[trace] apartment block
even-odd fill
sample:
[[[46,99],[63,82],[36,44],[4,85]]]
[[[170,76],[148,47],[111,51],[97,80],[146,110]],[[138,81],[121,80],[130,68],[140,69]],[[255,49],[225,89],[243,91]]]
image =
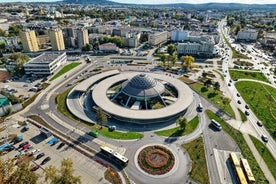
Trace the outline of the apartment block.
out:
[[[37,40],[36,36],[35,31],[27,29],[23,31],[20,31],[19,35],[20,37],[23,48],[24,51],[27,52],[34,52],[39,51],[38,43]]]
[[[257,40],[258,32],[256,30],[250,29],[244,29],[240,31],[239,31],[237,35],[237,40],[242,40],[251,41],[255,41]]]
[[[168,32],[166,31],[162,31],[164,32],[151,33],[149,34],[148,41],[151,45],[156,45],[166,42],[168,39]]]
[[[88,31],[86,28],[78,28],[77,30],[76,28],[77,42],[77,47],[80,49],[87,44],[89,44]]]
[[[50,33],[50,40],[51,42],[52,50],[56,51],[65,50],[64,40],[63,37],[62,30],[58,28],[50,30],[49,35]]]

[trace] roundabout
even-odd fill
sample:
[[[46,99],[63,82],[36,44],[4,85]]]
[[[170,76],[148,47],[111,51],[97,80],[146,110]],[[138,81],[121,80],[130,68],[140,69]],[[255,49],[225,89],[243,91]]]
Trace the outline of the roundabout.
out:
[[[175,158],[171,151],[163,146],[155,145],[151,146],[149,146],[142,149],[139,154],[138,157],[138,163],[140,168],[146,172],[153,175],[162,175],[170,171],[173,167],[175,162]]]

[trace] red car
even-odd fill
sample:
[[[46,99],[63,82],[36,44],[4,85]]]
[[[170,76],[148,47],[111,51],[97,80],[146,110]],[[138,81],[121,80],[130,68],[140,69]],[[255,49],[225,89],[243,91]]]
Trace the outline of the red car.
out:
[[[35,165],[31,170],[31,171],[35,171],[39,169],[40,167],[40,165]]]
[[[30,146],[31,148],[31,144],[27,144],[23,146],[23,150],[25,150],[29,148]]]

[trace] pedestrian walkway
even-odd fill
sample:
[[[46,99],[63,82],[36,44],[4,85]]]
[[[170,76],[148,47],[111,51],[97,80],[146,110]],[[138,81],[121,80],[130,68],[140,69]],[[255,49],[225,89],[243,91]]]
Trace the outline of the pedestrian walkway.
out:
[[[256,160],[263,172],[266,178],[269,182],[271,184],[272,184],[276,183],[276,181],[268,168],[266,164],[259,153],[255,147],[248,134],[243,134],[244,137],[248,145],[254,156]]]

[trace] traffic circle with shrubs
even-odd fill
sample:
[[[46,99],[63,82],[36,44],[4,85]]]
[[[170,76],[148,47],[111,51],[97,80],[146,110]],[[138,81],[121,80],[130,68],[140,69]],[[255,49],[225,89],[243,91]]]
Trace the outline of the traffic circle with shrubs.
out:
[[[149,174],[156,175],[162,175],[168,173],[173,167],[175,163],[175,158],[172,152],[168,149],[162,146],[158,145],[151,145],[153,146],[148,146],[144,148],[139,152],[138,157],[138,164],[140,168],[144,171]]]

